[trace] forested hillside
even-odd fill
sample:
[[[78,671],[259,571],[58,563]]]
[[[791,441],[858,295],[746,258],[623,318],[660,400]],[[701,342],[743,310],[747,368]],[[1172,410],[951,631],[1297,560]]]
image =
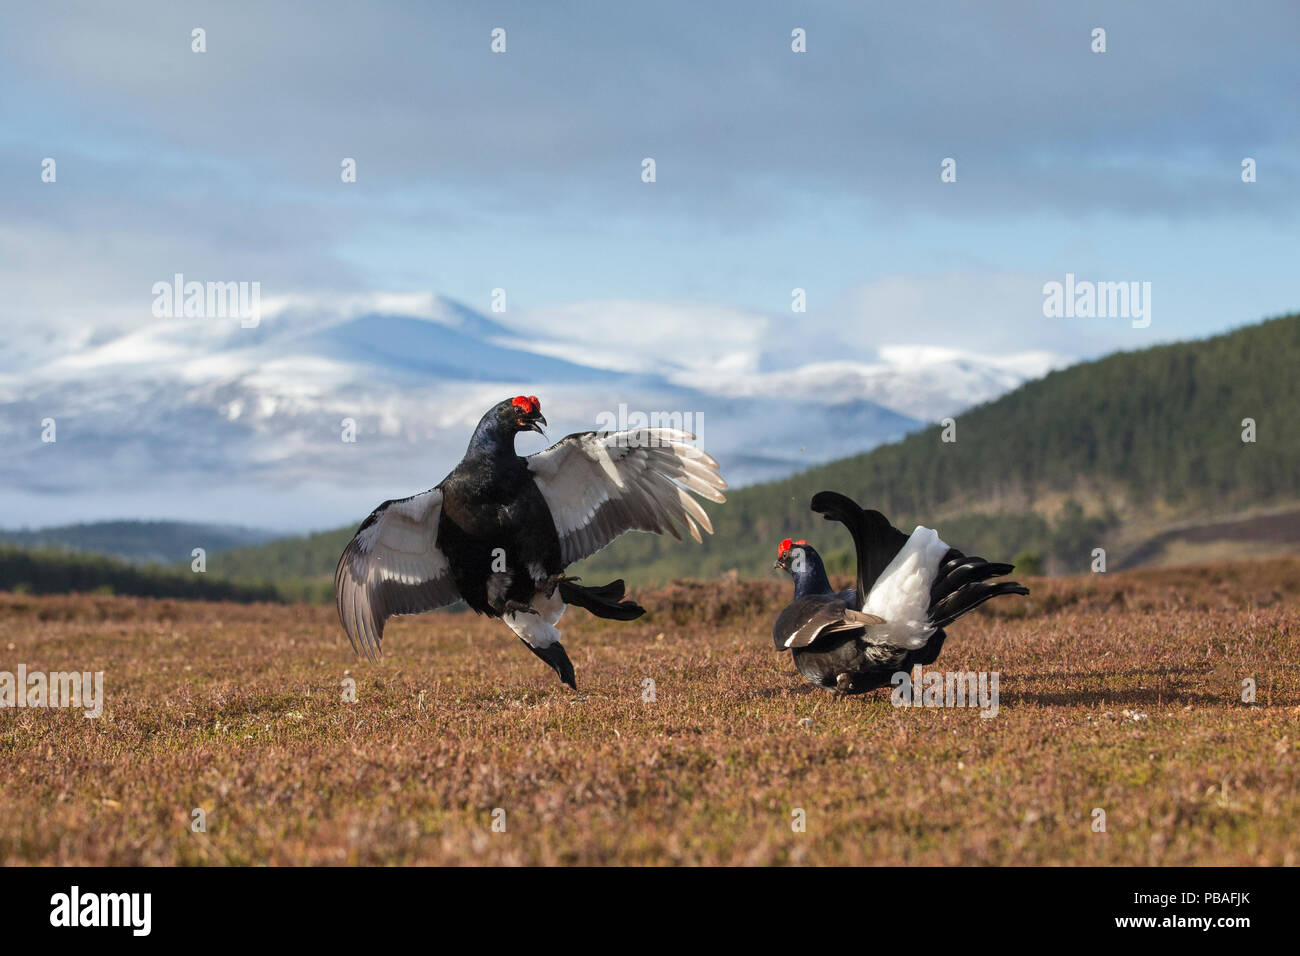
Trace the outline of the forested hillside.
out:
[[[807,536],[848,568],[848,535],[807,511],[810,498],[821,489],[835,489],[887,514],[900,527],[941,522],[945,539],[963,549],[1065,571],[1086,569],[1095,546],[1120,555],[1127,544],[1172,522],[1197,517],[1209,518],[1300,500],[1300,422],[1295,377],[1300,361],[1300,316],[1290,315],[1208,339],[1113,355],[1056,372],[958,417],[954,442],[942,441],[943,427],[935,426],[868,453],[817,467],[787,480],[739,490],[720,508],[711,508],[717,533],[701,547],[643,535],[627,537],[586,564],[593,576],[628,571],[633,580],[715,575],[734,568],[744,575],[763,574],[783,536]],[[1255,421],[1255,442],[1243,442],[1243,419]]]
[[[294,597],[277,585],[237,582],[205,574],[155,565],[139,565],[100,555],[87,555],[56,551],[24,550],[0,544],[0,590],[35,594],[96,593],[151,597],[242,601],[277,601]]]
[[[315,601],[333,601],[333,574],[340,555],[356,530],[356,524],[297,538],[288,538],[257,547],[234,549],[209,557],[208,569],[211,574],[278,587],[288,599]]]
[[[129,561],[165,563],[189,559],[193,548],[204,548],[208,554],[235,547],[261,545],[278,536],[270,533],[231,525],[217,525],[170,521],[142,521],[120,520],[75,524],[31,530],[0,530],[0,543],[24,549],[90,553],[118,557]]]

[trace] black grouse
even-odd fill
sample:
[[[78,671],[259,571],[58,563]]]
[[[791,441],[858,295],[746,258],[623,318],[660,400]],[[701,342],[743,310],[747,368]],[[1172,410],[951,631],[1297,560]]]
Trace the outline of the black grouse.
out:
[[[1003,594],[1029,594],[1026,588],[1015,582],[990,582],[1013,571],[1013,566],[967,556],[943,542],[935,531],[919,526],[908,536],[893,526],[880,512],[863,509],[844,495],[823,490],[812,498],[811,510],[847,526],[856,547],[857,586],[836,594],[830,583],[820,556],[806,541],[781,541],[776,567],[786,570],[795,579],[794,599],[777,618],[772,634],[777,650],[791,649],[796,667],[807,680],[841,694],[858,694],[886,685],[895,673],[935,662],[946,638],[943,628],[988,599]]]
[[[667,533],[680,540],[679,525],[701,542],[700,528],[713,533],[707,514],[690,493],[721,503],[726,485],[713,458],[688,443],[694,435],[665,427],[572,434],[528,459],[515,454],[515,435],[526,430],[541,433],[546,422],[536,396],[520,396],[500,402],[481,418],[462,461],[434,488],[412,497],[384,502],[362,523],[337,564],[335,582],[338,616],[355,650],[370,659],[378,657],[385,620],[392,615],[423,613],[462,599],[476,612],[503,619],[532,652],[553,668],[562,682],[576,689],[573,667],[562,645],[556,623],[570,603],[605,619],[632,620],[645,610],[625,598],[623,580],[588,588],[563,575],[566,566],[598,551],[628,530]]]

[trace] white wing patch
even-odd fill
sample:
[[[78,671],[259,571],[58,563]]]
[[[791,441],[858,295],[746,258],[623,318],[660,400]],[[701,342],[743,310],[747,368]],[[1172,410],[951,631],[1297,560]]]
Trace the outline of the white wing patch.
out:
[[[935,630],[929,619],[930,591],[942,559],[949,549],[934,530],[917,526],[908,540],[882,572],[870,591],[862,610],[884,619],[884,623],[871,628],[867,638],[871,641],[915,650],[925,645]]]
[[[627,531],[666,533],[680,539],[682,529],[701,542],[701,530],[712,534],[712,522],[693,494],[714,502],[726,501],[722,492],[727,486],[714,459],[688,442],[695,440],[692,434],[669,428],[648,428],[606,433],[587,432],[571,435],[528,460],[529,469],[551,512],[561,541],[562,557],[565,566],[593,554]]]
[[[374,510],[342,553],[335,575],[336,601],[339,618],[355,650],[371,659],[378,658],[385,620],[392,615],[420,613],[454,602],[459,596],[451,577],[447,559],[435,544],[442,503],[442,491],[436,488],[410,498],[387,502]]]

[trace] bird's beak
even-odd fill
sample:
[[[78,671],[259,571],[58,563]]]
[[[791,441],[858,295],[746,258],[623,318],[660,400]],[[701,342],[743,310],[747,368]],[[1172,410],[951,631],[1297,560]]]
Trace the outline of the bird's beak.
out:
[[[544,435],[542,427],[548,424],[545,418],[539,415],[538,418],[530,421],[525,426],[526,430],[533,431],[538,433]]]
[[[774,563],[772,567],[773,570],[784,570],[786,567],[786,562],[784,558],[778,558]]]

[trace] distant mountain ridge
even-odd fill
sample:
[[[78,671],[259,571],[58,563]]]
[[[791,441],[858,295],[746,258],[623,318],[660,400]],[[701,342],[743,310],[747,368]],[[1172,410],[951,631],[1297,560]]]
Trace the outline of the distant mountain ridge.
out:
[[[330,312],[317,305],[287,305],[246,329],[237,320],[161,319],[122,335],[33,344],[23,361],[0,368],[0,512],[11,526],[32,513],[60,511],[79,518],[184,511],[200,522],[297,529],[340,523],[365,502],[423,490],[454,466],[481,411],[510,394],[538,394],[557,434],[595,427],[597,416],[622,404],[647,412],[689,412],[707,425],[700,441],[720,460],[733,487],[766,480],[901,438],[938,411],[955,411],[1014,386],[1030,374],[1026,368],[947,355],[906,356],[898,362],[842,363],[836,368],[759,372],[770,364],[748,338],[729,353],[726,341],[701,352],[689,338],[647,339],[654,329],[566,324],[534,330],[524,318],[489,317],[448,299],[389,298]],[[42,438],[46,420],[57,423],[57,441]]]

